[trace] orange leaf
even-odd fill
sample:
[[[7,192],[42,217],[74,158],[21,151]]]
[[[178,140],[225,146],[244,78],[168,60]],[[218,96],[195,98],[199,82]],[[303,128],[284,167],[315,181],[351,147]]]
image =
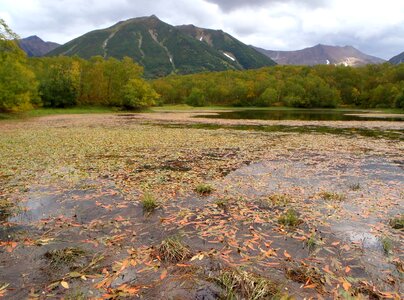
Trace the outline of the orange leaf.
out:
[[[344,280],[342,284],[344,289],[346,290],[344,291],[349,291],[350,287],[351,289],[351,284],[345,280]]]
[[[284,255],[287,259],[291,259],[292,257],[285,249],[284,251]]]
[[[160,277],[161,281],[162,280],[166,277],[168,272],[167,269],[164,269],[161,274]]]
[[[351,269],[348,265],[345,269],[345,273],[349,273],[351,270]]]

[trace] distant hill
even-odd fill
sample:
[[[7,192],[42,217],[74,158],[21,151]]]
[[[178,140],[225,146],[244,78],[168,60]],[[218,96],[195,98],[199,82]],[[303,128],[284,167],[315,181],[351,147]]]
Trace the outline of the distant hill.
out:
[[[390,59],[389,62],[393,64],[397,64],[404,63],[404,52],[402,52],[402,53]]]
[[[26,52],[28,56],[32,57],[36,57],[43,56],[45,55],[59,46],[61,46],[59,44],[51,42],[46,42],[37,36],[32,36],[25,38],[18,41],[20,48]]]
[[[385,62],[385,60],[365,54],[351,46],[340,47],[338,46],[329,46],[320,44],[313,47],[295,51],[277,51],[267,50],[255,47],[256,50],[266,55],[281,65],[307,65],[330,64],[352,66],[357,66],[369,64],[376,64]]]
[[[197,28],[192,26],[182,26],[176,27],[163,22],[154,16],[130,19],[120,22],[111,27],[90,32],[71,41],[50,52],[49,56],[65,55],[70,56],[76,55],[87,59],[93,56],[99,55],[103,57],[114,57],[120,59],[127,56],[144,66],[146,77],[155,77],[173,74],[187,74],[208,71],[238,70],[270,66],[275,64],[272,60],[232,37],[224,32]]]

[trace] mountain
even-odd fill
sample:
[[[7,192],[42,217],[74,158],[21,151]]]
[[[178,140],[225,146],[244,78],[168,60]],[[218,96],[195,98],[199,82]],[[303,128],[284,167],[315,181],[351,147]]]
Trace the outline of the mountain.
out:
[[[390,59],[389,62],[393,64],[397,64],[404,63],[404,52],[402,52],[402,53]]]
[[[295,51],[275,51],[267,50],[255,47],[256,50],[266,55],[281,65],[307,65],[330,64],[350,66],[357,66],[369,64],[376,64],[386,62],[382,59],[365,54],[351,46],[340,47],[338,46],[331,46],[319,44],[313,47]]]
[[[28,56],[33,57],[43,56],[56,48],[61,45],[51,42],[46,42],[37,36],[31,36],[26,38],[25,38],[18,41],[20,48],[26,52]]]
[[[146,77],[155,77],[173,74],[187,74],[208,71],[239,70],[275,65],[271,59],[240,42],[226,33],[219,31],[200,29],[190,30],[191,26],[182,26],[176,27],[163,22],[154,16],[137,18],[120,22],[108,28],[90,32],[67,43],[50,52],[49,56],[65,55],[70,56],[77,55],[86,59],[98,55],[105,57],[113,57],[119,59],[127,56],[144,66]],[[204,32],[202,39],[195,32]]]
[[[268,61],[268,57],[247,46],[235,38],[221,30],[214,30],[197,27],[193,25],[176,26],[180,31],[196,39],[201,42],[205,43],[238,64],[241,69],[251,69],[258,68],[269,65],[276,65],[273,61]]]

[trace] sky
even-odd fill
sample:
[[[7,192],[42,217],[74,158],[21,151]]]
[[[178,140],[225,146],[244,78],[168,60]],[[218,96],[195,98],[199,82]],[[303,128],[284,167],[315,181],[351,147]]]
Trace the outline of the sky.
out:
[[[351,45],[368,54],[388,59],[404,51],[404,0],[398,0],[230,0],[72,0],[0,0],[0,15],[14,31],[22,37],[36,35],[47,41],[64,43],[92,30],[108,27],[122,20],[137,17],[155,15],[165,22],[174,25],[193,24],[199,27],[214,29],[221,29],[245,43],[271,50],[296,50],[320,44],[343,46]]]

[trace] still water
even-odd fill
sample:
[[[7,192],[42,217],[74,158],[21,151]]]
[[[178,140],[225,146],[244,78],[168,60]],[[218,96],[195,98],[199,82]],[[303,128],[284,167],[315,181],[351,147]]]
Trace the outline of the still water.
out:
[[[359,111],[346,111],[324,110],[301,110],[249,110],[220,112],[216,115],[202,116],[200,117],[209,118],[232,119],[244,119],[267,120],[292,120],[315,121],[391,121],[404,121],[404,113],[400,117],[396,114],[391,117],[380,118],[369,116],[370,117],[351,115],[354,114],[367,114]]]

